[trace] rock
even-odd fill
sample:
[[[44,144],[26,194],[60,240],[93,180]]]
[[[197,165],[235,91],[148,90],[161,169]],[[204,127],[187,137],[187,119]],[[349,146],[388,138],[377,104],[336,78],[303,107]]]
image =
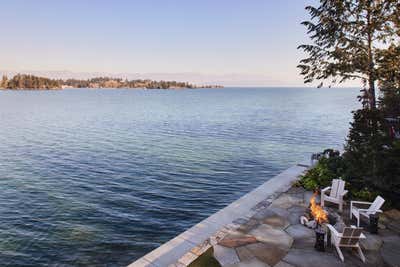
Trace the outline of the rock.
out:
[[[364,239],[360,239],[360,244],[363,249],[367,250],[371,250],[376,251],[380,249],[383,243],[383,242],[382,238],[378,235],[373,235],[365,232],[364,235],[365,233],[366,238]]]
[[[292,238],[296,240],[299,239],[306,239],[308,238],[315,239],[315,232],[312,230],[300,224],[296,224],[296,225],[289,226],[286,230],[286,231]]]
[[[221,266],[225,266],[238,263],[240,261],[238,256],[236,253],[235,249],[229,248],[224,247],[219,245],[216,245],[212,248],[214,248],[214,258],[219,262]]]
[[[256,243],[257,241],[257,239],[253,236],[244,234],[240,232],[235,232],[229,234],[219,241],[218,244],[225,247],[233,248],[249,244]]]
[[[252,259],[243,261],[242,261],[236,264],[226,266],[229,267],[270,267],[270,266],[263,262],[262,262],[255,258]]]
[[[298,267],[344,267],[345,265],[337,256],[331,253],[319,252],[314,249],[291,249],[288,253],[283,259],[283,261]]]
[[[391,235],[393,236],[389,236],[383,237],[383,245],[381,251],[381,255],[384,261],[388,266],[393,267],[399,267],[400,265],[400,237],[397,235]]]
[[[290,248],[293,242],[293,239],[284,231],[265,224],[261,224],[261,225],[251,231],[250,234],[254,236],[258,241],[273,245],[278,246],[282,248]]]
[[[256,244],[251,244],[246,246],[247,249],[259,260],[271,266],[273,266],[279,262],[287,253],[288,249],[284,249],[278,246],[272,244],[258,243],[254,243]]]

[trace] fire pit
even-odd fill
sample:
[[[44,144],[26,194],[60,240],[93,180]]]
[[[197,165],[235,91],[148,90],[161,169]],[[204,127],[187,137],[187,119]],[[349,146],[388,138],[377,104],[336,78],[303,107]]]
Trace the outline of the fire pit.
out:
[[[310,200],[310,206],[307,213],[300,217],[300,222],[304,225],[315,230],[316,238],[315,249],[319,251],[325,251],[325,234],[326,232],[323,226],[328,222],[328,213],[321,206],[316,203],[316,199],[317,193],[314,193]]]

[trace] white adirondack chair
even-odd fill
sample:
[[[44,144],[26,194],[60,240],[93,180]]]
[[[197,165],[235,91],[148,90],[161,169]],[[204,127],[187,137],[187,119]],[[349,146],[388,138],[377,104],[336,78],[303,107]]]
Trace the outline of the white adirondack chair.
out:
[[[347,193],[348,191],[344,189],[345,187],[345,181],[344,181],[340,179],[333,179],[332,182],[332,186],[328,187],[325,188],[321,190],[321,206],[323,207],[325,203],[325,201],[331,202],[339,205],[339,211],[342,212],[343,208],[343,198]],[[328,194],[329,191],[329,196]]]
[[[343,233],[338,233],[336,229],[331,225],[327,223],[327,226],[329,229],[331,233],[331,241],[332,245],[334,245],[339,255],[340,259],[344,262],[344,257],[340,248],[342,247],[355,248],[356,248],[359,255],[362,261],[365,263],[365,257],[363,253],[359,244],[359,240],[362,238],[366,238],[364,234],[362,234],[362,228],[354,227],[356,226],[346,227],[343,229]]]
[[[374,202],[355,201],[351,201],[350,206],[350,219],[352,219],[352,216],[356,217],[357,221],[357,225],[359,228],[360,223],[361,215],[367,218],[371,215],[382,212],[381,208],[385,201],[381,196],[377,196]],[[354,204],[369,205],[368,209],[364,209],[357,207],[355,207]]]

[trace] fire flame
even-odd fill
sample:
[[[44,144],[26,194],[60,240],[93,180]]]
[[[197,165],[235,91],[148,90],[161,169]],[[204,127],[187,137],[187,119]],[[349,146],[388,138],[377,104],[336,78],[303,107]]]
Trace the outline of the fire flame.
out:
[[[327,214],[322,208],[320,205],[316,204],[316,197],[317,193],[314,193],[310,200],[310,206],[311,214],[316,222],[320,225],[323,223],[328,222]]]

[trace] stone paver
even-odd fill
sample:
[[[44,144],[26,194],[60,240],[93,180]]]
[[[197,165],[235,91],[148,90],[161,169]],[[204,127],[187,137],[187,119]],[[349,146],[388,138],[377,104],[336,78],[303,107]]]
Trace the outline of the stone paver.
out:
[[[255,256],[246,246],[242,246],[237,248],[236,247],[236,251],[238,256],[241,261],[249,260],[256,257]]]
[[[291,249],[288,253],[282,260],[298,267],[322,267],[320,266],[329,267],[340,267],[345,266],[338,258],[337,256],[332,253],[320,252],[313,249]]]
[[[253,229],[260,225],[261,223],[260,221],[252,218],[253,219],[251,219],[245,223],[239,226],[238,231],[240,231],[244,233],[248,233],[249,232]]]
[[[361,239],[360,242],[361,247],[365,250],[371,250],[375,251],[379,250],[382,246],[383,242],[382,238],[378,235],[368,234],[370,233],[364,233],[366,237],[365,239]]]
[[[272,212],[282,217],[287,218],[289,217],[290,213],[288,210],[282,208],[276,207],[271,207],[271,206],[266,209],[268,212]]]
[[[292,225],[285,230],[292,238],[296,240],[299,239],[315,238],[315,234],[314,230],[308,228],[300,224],[295,224],[297,225]]]
[[[263,243],[259,242],[261,243],[250,244],[252,245],[247,245],[246,248],[259,260],[271,266],[273,266],[277,264],[287,253],[289,249],[287,246],[287,248],[283,248],[275,245]]]
[[[277,207],[287,209],[295,205],[301,205],[303,202],[304,204],[303,198],[297,197],[293,195],[289,194],[282,194],[281,196],[272,202],[271,207]]]
[[[267,264],[262,262],[255,258],[252,259],[243,261],[242,261],[236,264],[226,266],[229,267],[271,267]]]
[[[274,214],[266,218],[262,221],[265,224],[267,224],[275,228],[282,229],[283,229],[287,228],[290,224],[290,222],[284,217],[277,215],[279,214],[274,213]]]
[[[231,248],[224,247],[219,245],[215,245],[214,248],[214,256],[217,261],[222,265],[220,266],[226,266],[238,263],[241,261],[236,253],[235,249]]]
[[[384,242],[381,250],[381,254],[386,264],[391,267],[399,267],[400,265],[400,238],[398,235],[395,235],[391,236],[383,237],[383,242]]]
[[[232,248],[243,246],[249,244],[255,243],[258,241],[257,240],[254,236],[241,233],[241,232],[236,231],[232,233],[230,233],[224,237],[221,241],[218,242],[219,245],[227,247]]]
[[[296,267],[292,265],[283,261],[281,261],[277,263],[274,267]]]
[[[290,248],[293,242],[293,238],[288,235],[285,231],[271,227],[271,226],[265,224],[261,224],[261,225],[251,231],[250,234],[254,236],[258,241],[285,248]]]

